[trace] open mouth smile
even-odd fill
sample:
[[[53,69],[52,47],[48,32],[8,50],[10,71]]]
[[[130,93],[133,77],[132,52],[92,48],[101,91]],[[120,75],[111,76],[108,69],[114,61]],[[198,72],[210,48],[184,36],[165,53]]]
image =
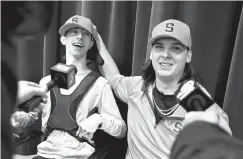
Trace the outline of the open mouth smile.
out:
[[[78,42],[71,44],[76,47],[83,48],[84,47],[83,43],[79,43]]]

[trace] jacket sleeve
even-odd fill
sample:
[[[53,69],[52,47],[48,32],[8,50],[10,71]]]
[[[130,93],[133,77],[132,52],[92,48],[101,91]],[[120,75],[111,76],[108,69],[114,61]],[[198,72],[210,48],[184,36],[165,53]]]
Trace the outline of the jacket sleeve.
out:
[[[134,87],[139,84],[139,82],[142,80],[141,76],[136,76],[128,77],[118,74],[113,76],[112,76],[106,80],[110,81],[109,82],[109,83],[114,91],[115,95],[122,101],[125,103],[128,103],[129,97],[133,92],[134,94],[133,89]]]
[[[127,130],[126,125],[123,119],[122,118],[119,110],[112,92],[110,85],[107,83],[106,83],[102,91],[102,94],[99,103],[100,109],[99,111],[101,116],[102,122],[102,124],[101,129],[102,129],[109,134],[116,137],[121,138],[125,136]]]
[[[44,133],[47,125],[47,122],[49,118],[51,110],[51,103],[50,92],[48,92],[47,95],[47,102],[44,106],[43,110],[42,111],[42,130]],[[51,77],[49,76],[45,76],[47,77],[42,78],[39,83],[41,85],[45,85],[49,82],[51,81]]]
[[[233,138],[225,131],[216,125],[207,123],[202,121],[197,121],[186,126],[180,133],[176,139],[173,145],[171,152],[170,159],[214,159],[218,158],[223,159],[238,159],[242,158],[243,154],[243,142],[237,139]]]

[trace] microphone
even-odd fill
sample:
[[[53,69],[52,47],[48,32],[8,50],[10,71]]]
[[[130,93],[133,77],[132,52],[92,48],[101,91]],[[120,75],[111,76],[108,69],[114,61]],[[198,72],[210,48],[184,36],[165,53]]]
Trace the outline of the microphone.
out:
[[[64,89],[68,89],[74,85],[75,83],[75,75],[77,72],[77,68],[73,65],[67,65],[60,63],[58,63],[50,69],[51,79],[52,80],[48,83],[47,84],[47,92],[54,88],[55,87],[63,88]],[[42,101],[42,97],[38,96],[34,96],[29,100],[19,105],[18,108],[23,111],[28,112],[32,110],[38,106]]]
[[[210,95],[204,90],[202,90],[202,86],[201,88],[194,80],[189,80],[180,86],[179,91],[176,96],[178,101],[180,105],[182,105],[187,112],[194,111],[203,111],[207,109],[213,104],[216,103],[209,97]]]

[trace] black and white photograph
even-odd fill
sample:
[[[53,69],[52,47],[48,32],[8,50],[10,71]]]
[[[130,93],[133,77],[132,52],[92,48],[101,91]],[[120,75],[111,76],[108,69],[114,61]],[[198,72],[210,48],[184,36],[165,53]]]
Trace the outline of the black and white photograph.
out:
[[[243,1],[120,1],[116,0],[110,1],[77,0],[75,1],[1,1],[1,159],[8,159],[243,159],[243,18]]]

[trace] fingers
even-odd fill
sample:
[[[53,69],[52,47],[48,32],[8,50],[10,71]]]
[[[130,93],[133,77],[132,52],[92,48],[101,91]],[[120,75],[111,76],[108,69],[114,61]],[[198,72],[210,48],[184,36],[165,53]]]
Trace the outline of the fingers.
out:
[[[26,127],[30,121],[30,119],[28,113],[21,111],[14,113],[14,115],[12,117],[12,123],[13,127]]]
[[[78,136],[80,138],[86,134],[88,132],[85,130],[81,128],[83,127],[79,127],[78,131],[76,132],[76,136]]]
[[[84,129],[83,130],[80,126],[77,132],[76,131],[76,136],[78,136],[80,138],[84,137],[88,139],[92,139],[93,137],[93,133],[89,132]]]
[[[47,100],[47,96],[46,91],[44,87],[33,87],[32,89],[32,93],[36,95],[34,96],[41,96],[45,99],[46,98]]]
[[[87,139],[92,139],[93,137],[93,133],[89,132],[85,134],[84,137],[89,138]]]
[[[43,99],[42,97],[42,102],[43,104],[47,104],[48,100],[47,96],[46,98],[45,96]]]
[[[98,32],[97,33],[97,28],[93,23],[92,27],[94,36],[97,36]]]
[[[202,111],[198,112],[191,112],[187,113],[183,122],[184,126],[185,126],[195,121],[202,121],[214,124],[217,124],[219,120],[218,114],[211,111],[206,112],[204,111],[200,112]]]
[[[14,119],[11,119],[11,123],[14,128],[15,128],[19,127],[20,123]]]
[[[80,133],[82,128],[80,127],[79,127],[76,133],[76,136],[79,136]]]
[[[13,114],[10,119],[12,126],[15,128],[19,127],[20,123],[19,124],[18,116],[17,112]]]
[[[41,88],[41,86],[36,83],[28,81],[23,81],[26,82],[27,85],[34,87]]]
[[[37,107],[41,110],[43,110],[45,106],[46,103],[39,103],[41,104]]]

